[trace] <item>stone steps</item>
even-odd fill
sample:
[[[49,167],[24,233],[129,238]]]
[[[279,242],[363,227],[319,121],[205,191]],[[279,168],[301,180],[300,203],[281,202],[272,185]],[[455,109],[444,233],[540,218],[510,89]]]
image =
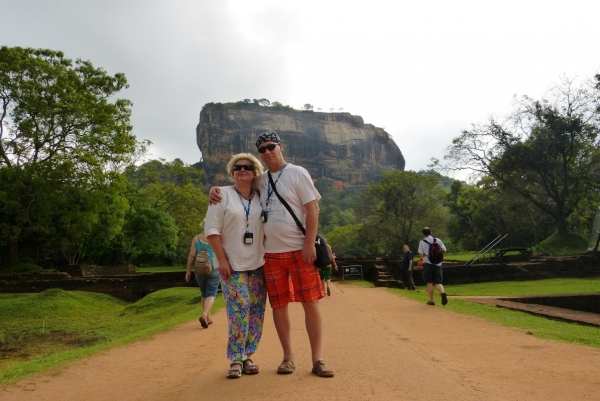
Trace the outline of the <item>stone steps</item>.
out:
[[[375,265],[376,273],[376,277],[374,283],[375,285],[380,287],[399,288],[405,288],[404,283],[400,280],[396,279],[384,265]]]

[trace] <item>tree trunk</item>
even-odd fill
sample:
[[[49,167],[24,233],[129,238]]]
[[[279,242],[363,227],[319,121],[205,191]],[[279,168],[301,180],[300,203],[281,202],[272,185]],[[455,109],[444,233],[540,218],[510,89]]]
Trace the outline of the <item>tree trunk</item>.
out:
[[[11,266],[15,266],[19,264],[20,262],[19,253],[18,242],[10,242],[8,245],[8,265]]]
[[[560,234],[564,234],[568,233],[568,229],[567,220],[564,216],[559,216],[556,220],[558,232]]]

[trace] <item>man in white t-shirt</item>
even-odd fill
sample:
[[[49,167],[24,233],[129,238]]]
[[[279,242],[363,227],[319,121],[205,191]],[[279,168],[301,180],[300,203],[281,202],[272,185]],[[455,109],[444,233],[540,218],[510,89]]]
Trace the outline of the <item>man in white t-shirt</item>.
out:
[[[283,157],[283,148],[280,137],[274,132],[264,132],[257,138],[256,145],[261,159],[268,169],[259,180],[265,236],[265,259],[264,272],[270,304],[273,310],[273,319],[283,351],[283,360],[277,370],[278,374],[287,374],[295,371],[294,353],[291,341],[291,325],[288,307],[289,302],[301,302],[305,313],[305,322],[311,348],[312,360],[312,372],[321,377],[333,377],[334,373],[324,362],[322,352],[322,318],[318,301],[325,296],[317,269],[313,263],[316,259],[315,240],[317,234],[320,196],[308,172],[305,168],[286,162]],[[279,194],[289,205],[306,230],[306,237],[302,232],[275,192],[269,180],[269,172]],[[217,189],[211,189],[210,202],[220,202]]]
[[[435,305],[434,296],[434,286],[441,295],[442,305],[446,305],[448,301],[442,282],[443,277],[442,272],[442,263],[432,263],[429,258],[429,248],[435,241],[440,247],[443,254],[447,251],[442,241],[438,238],[432,237],[430,227],[424,227],[422,231],[424,239],[419,242],[418,252],[420,256],[424,261],[423,269],[424,269],[423,275],[427,286],[427,291],[429,296],[428,305]]]

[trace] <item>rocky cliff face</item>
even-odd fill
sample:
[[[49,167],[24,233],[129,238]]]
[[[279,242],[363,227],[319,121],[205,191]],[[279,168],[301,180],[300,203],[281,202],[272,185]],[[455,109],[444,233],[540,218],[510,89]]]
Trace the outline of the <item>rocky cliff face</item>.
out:
[[[319,112],[275,109],[270,107],[226,105],[209,105],[204,107],[200,114],[200,120],[196,132],[198,146],[203,156],[203,166],[205,173],[205,183],[213,185],[222,185],[228,183],[226,164],[233,154],[247,152],[254,154],[258,157],[255,146],[255,140],[260,133],[269,130],[277,132],[281,137],[286,161],[305,167],[314,179],[325,177],[341,182],[346,186],[363,184],[373,180],[377,180],[383,170],[395,169],[404,170],[405,160],[399,148],[385,131],[370,124],[364,124],[363,118],[346,113],[325,113]]]

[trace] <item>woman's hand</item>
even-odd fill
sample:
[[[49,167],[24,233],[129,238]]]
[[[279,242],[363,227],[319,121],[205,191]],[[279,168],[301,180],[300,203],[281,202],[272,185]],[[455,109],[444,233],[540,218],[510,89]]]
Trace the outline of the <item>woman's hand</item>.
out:
[[[233,271],[227,259],[223,260],[219,260],[219,270],[220,274],[224,279],[228,279],[230,278]]]
[[[185,277],[185,281],[188,282],[190,281],[191,276],[191,272],[189,271],[187,271]]]

